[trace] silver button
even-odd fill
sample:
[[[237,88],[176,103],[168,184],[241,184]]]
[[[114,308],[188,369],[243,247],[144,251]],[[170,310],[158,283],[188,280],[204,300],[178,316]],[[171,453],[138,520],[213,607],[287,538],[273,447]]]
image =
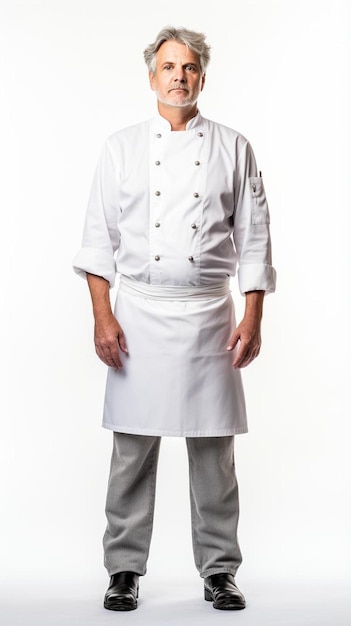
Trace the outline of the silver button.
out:
[[[163,136],[159,133],[157,133],[156,136],[157,138],[161,138]]]
[[[158,255],[157,255],[153,258],[155,258],[155,261],[159,261],[160,260],[160,256]]]
[[[159,191],[155,191],[155,195],[158,196],[162,195],[161,194],[161,192]]]
[[[155,225],[156,228],[159,228],[160,227],[160,223],[158,222],[156,222]]]
[[[192,229],[196,229],[197,228],[196,223],[192,223],[191,226]]]
[[[197,133],[198,137],[203,137],[203,133],[201,131]]]
[[[194,192],[193,196],[196,198],[200,197],[199,196],[199,193],[195,192]]]
[[[194,260],[194,257],[192,256],[188,256],[188,260],[191,262],[195,261]]]
[[[252,186],[252,190],[255,194],[256,190],[256,186],[254,183]]]
[[[159,166],[160,165],[160,161],[156,160],[155,163],[156,166]]]
[[[198,166],[200,165],[200,161],[195,161],[195,165]]]

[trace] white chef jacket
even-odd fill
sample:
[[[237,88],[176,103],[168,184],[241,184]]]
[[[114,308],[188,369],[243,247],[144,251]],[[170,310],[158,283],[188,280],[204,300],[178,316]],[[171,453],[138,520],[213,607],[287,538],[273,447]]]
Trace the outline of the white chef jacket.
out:
[[[179,356],[178,371],[183,370],[181,389],[175,382],[173,373],[168,380],[163,374],[173,366],[167,362],[165,347],[173,334],[168,328],[163,337],[161,319],[173,319],[164,308],[178,297],[171,295],[186,287],[191,300],[193,294],[223,284],[238,273],[240,293],[261,289],[267,293],[275,291],[275,271],[272,266],[268,208],[262,179],[258,174],[253,150],[245,137],[234,130],[204,118],[199,113],[187,123],[186,131],[172,131],[169,122],[160,116],[116,132],[107,139],[102,150],[91,189],[85,223],[82,247],[74,259],[74,271],[83,276],[90,273],[104,277],[113,287],[117,271],[128,280],[149,289],[155,287],[157,294],[162,287],[168,298],[157,312],[157,296],[152,296],[155,317],[150,323],[150,309],[145,310],[146,294],[138,300],[135,293],[118,293],[115,313],[125,332],[130,354],[133,343],[133,326],[142,325],[146,335],[155,336],[160,349],[145,381],[145,366],[136,367],[126,360],[122,371],[109,370],[105,398],[103,425],[114,430],[144,434],[187,436],[218,436],[247,431],[246,414],[240,372],[231,367],[232,354],[226,353],[227,364],[220,375],[222,388],[212,387],[216,366],[211,365],[205,375],[207,355],[198,369],[201,373],[196,384],[201,389],[214,389],[211,398],[197,394],[196,406],[191,401],[194,395],[194,362],[188,363],[192,383],[180,403],[178,398],[185,383],[187,368],[183,360],[197,342],[184,346]],[[227,310],[228,332],[233,330],[234,313],[231,298],[223,296],[216,299],[218,311]],[[151,391],[157,376],[163,376],[164,402],[159,401],[160,392],[159,379],[155,389],[157,403],[153,403]],[[194,329],[204,323],[199,308],[197,322],[194,310],[190,316]],[[207,306],[213,326],[216,322],[216,313],[212,306]],[[150,353],[150,344],[140,350],[145,356]],[[191,405],[191,415],[184,417],[184,410]],[[145,409],[145,393],[152,409]],[[228,404],[228,385],[231,390],[232,402]],[[207,319],[205,325],[212,335],[213,331]],[[159,372],[155,373],[160,359],[163,363]],[[230,334],[220,340],[226,345]],[[138,336],[137,350],[143,338]],[[174,405],[183,407],[178,412]],[[144,394],[137,393],[142,387]]]

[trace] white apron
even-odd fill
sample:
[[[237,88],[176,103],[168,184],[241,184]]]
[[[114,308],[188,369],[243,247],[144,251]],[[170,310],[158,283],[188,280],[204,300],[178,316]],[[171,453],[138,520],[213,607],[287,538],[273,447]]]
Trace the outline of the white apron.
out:
[[[106,388],[103,421],[103,427],[119,432],[163,436],[223,436],[247,432],[247,423],[244,396],[240,372],[232,367],[233,353],[226,350],[229,338],[235,327],[234,308],[228,281],[219,285],[204,287],[163,287],[136,282],[122,276],[116,301],[115,314],[125,333],[129,354],[122,354],[123,370],[109,368]]]

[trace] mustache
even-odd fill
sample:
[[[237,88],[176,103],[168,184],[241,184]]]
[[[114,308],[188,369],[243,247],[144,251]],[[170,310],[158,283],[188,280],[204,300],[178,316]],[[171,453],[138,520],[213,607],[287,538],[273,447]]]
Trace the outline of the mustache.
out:
[[[172,85],[171,85],[169,89],[170,91],[172,90],[181,89],[186,91],[189,92],[189,90],[186,86],[181,84],[182,83],[176,83]]]

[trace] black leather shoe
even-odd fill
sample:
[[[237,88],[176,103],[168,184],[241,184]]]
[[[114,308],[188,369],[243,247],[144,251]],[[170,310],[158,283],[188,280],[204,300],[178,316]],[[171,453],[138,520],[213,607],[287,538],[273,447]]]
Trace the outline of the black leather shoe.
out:
[[[217,609],[226,610],[234,610],[245,609],[246,603],[244,596],[236,586],[234,576],[228,573],[220,573],[208,577],[204,579],[204,596],[206,601],[213,601],[213,607]]]
[[[139,575],[133,572],[121,572],[111,576],[109,585],[104,600],[104,606],[106,609],[118,611],[125,611],[137,609],[137,602],[139,586]]]

